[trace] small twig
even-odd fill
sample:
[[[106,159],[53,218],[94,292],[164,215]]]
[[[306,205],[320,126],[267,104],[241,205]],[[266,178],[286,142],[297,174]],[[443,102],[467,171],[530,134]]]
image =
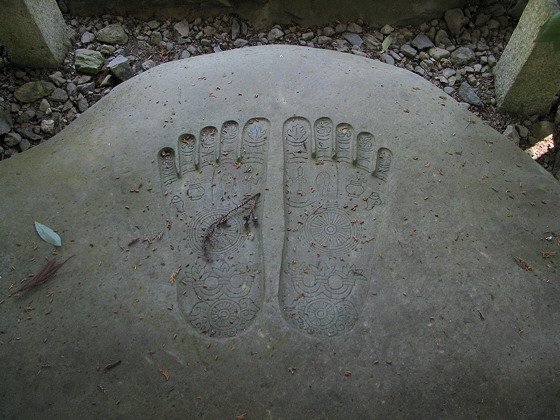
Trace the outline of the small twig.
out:
[[[121,360],[118,360],[118,361],[105,365],[105,370],[109,370],[121,364]]]
[[[208,250],[212,236],[213,236],[215,231],[219,226],[223,225],[228,222],[228,217],[234,212],[242,208],[250,202],[252,203],[249,215],[244,218],[246,227],[248,226],[248,221],[250,217],[256,224],[258,220],[254,213],[255,208],[257,199],[262,194],[257,193],[242,201],[241,203],[230,210],[226,213],[221,216],[206,228],[206,231],[203,240],[202,248],[206,257],[208,256]]]
[[[469,119],[467,124],[465,128],[466,129],[473,123],[475,123],[475,120],[471,120]]]
[[[252,201],[250,211],[248,215],[244,216],[245,225],[245,229],[249,227],[249,220],[254,221],[252,222],[256,224],[258,223],[258,219],[256,215],[255,216],[256,200],[256,196]]]
[[[73,255],[60,264],[56,264],[56,257],[48,261],[37,274],[33,276],[33,279],[28,281],[25,285],[12,294],[13,295],[28,289],[42,284],[46,282],[56,275],[56,272],[69,260],[75,256]]]

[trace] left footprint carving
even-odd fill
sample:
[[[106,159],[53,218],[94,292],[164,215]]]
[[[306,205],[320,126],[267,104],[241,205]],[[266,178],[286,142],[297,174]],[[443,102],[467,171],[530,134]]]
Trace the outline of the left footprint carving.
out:
[[[187,251],[178,263],[183,268],[176,280],[179,307],[192,327],[200,334],[217,338],[232,337],[242,333],[251,325],[262,305],[264,275],[261,231],[258,221],[261,217],[264,188],[266,181],[266,153],[269,142],[270,123],[267,119],[255,118],[240,126],[236,121],[227,121],[219,129],[215,127],[204,127],[198,135],[184,134],[179,137],[177,151],[172,148],[164,148],[157,154],[163,193],[176,223],[181,223],[181,235],[177,240]]]

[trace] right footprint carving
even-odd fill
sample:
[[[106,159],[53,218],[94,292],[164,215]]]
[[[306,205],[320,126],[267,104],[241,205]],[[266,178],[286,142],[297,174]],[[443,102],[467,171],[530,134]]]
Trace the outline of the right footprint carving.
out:
[[[229,121],[223,124],[220,131],[214,127],[204,127],[197,137],[191,133],[179,136],[177,158],[174,148],[165,148],[160,151],[158,157],[162,187],[175,223],[181,223],[183,234],[176,240],[189,252],[182,252],[183,258],[176,263],[182,267],[181,276],[176,279],[179,306],[187,320],[198,333],[218,338],[235,336],[247,329],[253,321],[262,305],[264,276],[261,232],[258,222],[261,215],[263,195],[266,179],[266,155],[270,125],[267,119],[252,119],[246,123],[241,131],[237,122]]]
[[[279,299],[283,315],[289,324],[305,333],[323,336],[336,336],[350,331],[357,322],[365,304],[373,269],[371,261],[374,251],[376,228],[379,224],[387,194],[387,177],[390,170],[392,154],[388,148],[376,148],[374,136],[366,131],[356,134],[350,124],[340,124],[335,128],[330,118],[321,118],[312,125],[306,118],[294,117],[285,122],[283,130],[285,181],[286,232],[284,243]]]

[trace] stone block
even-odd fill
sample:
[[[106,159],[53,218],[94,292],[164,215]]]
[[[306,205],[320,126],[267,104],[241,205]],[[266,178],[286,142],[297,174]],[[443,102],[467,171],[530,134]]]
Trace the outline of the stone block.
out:
[[[130,64],[129,60],[125,57],[121,55],[119,55],[108,63],[107,67],[109,68],[111,72],[119,81],[123,81],[128,79],[133,76],[133,73]]]
[[[121,24],[111,24],[100,30],[96,33],[95,37],[101,42],[112,44],[126,44],[128,41],[128,37]]]
[[[0,41],[7,49],[9,58],[14,65],[25,67],[42,68],[56,68],[61,64],[70,45],[71,30],[67,27],[55,0],[1,0],[0,5]]]
[[[101,69],[104,63],[103,55],[99,51],[84,49],[78,49],[75,53],[75,69],[80,72],[91,75],[97,74]]]
[[[560,88],[560,51],[555,51],[551,42],[534,42],[541,27],[551,16],[560,11],[560,7],[556,0],[531,0],[527,5],[519,22],[494,71],[496,96],[498,107],[504,111],[526,116],[535,114],[544,115],[548,113],[554,96]]]
[[[55,86],[53,83],[41,80],[26,83],[20,87],[15,91],[14,95],[19,102],[25,103],[32,102],[37,99],[42,98],[51,94],[55,90]]]
[[[9,108],[4,106],[0,103],[0,136],[9,132],[13,126],[13,122],[11,114]]]

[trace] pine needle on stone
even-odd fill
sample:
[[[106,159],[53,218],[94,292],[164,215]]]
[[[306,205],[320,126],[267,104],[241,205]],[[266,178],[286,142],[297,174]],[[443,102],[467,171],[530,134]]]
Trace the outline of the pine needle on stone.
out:
[[[40,271],[36,274],[23,286],[12,294],[16,294],[33,287],[43,284],[55,276],[57,271],[69,260],[75,255],[72,255],[62,263],[56,264],[56,258],[47,261],[47,263],[42,267]]]

